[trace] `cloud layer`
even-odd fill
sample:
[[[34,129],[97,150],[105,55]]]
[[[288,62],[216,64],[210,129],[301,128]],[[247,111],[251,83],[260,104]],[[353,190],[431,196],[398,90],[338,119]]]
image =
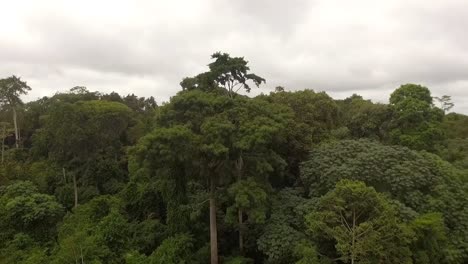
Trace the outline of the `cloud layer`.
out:
[[[142,0],[130,1],[95,1],[91,0],[73,1],[17,1],[2,1],[2,14],[0,23],[0,77],[15,74],[23,77],[33,89],[27,99],[33,99],[79,85],[105,92],[116,91],[122,94],[133,93],[144,96],[154,96],[160,101],[165,101],[180,89],[178,83],[184,76],[191,76],[205,70],[211,53],[221,51],[246,57],[254,71],[267,79],[267,86],[254,90],[252,94],[267,93],[279,84],[291,90],[308,88],[327,92],[338,99],[356,93],[377,101],[386,102],[391,92],[402,83],[418,83],[429,87],[435,96],[450,94],[456,104],[455,111],[468,114],[468,36],[465,29],[468,24],[468,2],[463,0],[426,1],[414,0],[410,1],[398,0],[389,1],[371,0],[340,1],[336,0],[299,0],[281,1],[263,0],[251,1],[247,0],[149,1]]]

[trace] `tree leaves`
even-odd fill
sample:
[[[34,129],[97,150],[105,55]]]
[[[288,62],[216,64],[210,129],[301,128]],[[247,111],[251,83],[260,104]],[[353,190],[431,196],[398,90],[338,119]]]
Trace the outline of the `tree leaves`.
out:
[[[372,188],[361,182],[342,180],[337,183],[335,188],[322,197],[315,212],[306,215],[306,222],[309,229],[316,238],[324,237],[336,241],[335,248],[340,256],[340,260],[346,263],[374,263],[385,259],[385,263],[411,263],[408,246],[411,234],[405,232],[396,216],[396,212],[386,200]]]
[[[209,92],[218,90],[220,86],[225,90],[228,96],[232,98],[236,95],[238,91],[243,89],[247,92],[250,92],[251,88],[247,81],[251,81],[258,87],[261,83],[265,83],[265,79],[253,73],[248,73],[250,69],[247,65],[249,63],[242,57],[230,57],[230,55],[226,53],[217,52],[210,57],[216,61],[208,64],[210,71],[202,73],[194,77],[183,79],[180,84],[184,90],[190,90],[197,89]]]

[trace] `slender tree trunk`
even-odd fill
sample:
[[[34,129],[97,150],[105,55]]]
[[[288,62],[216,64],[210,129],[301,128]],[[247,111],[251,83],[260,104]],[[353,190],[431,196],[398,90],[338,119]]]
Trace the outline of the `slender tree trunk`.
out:
[[[12,106],[13,118],[15,133],[15,145],[17,149],[19,146],[19,135],[17,121],[17,116],[16,107],[14,106]]]
[[[73,253],[75,260],[75,264],[78,264],[78,261],[75,249],[74,245],[73,247],[72,250],[73,248]]]
[[[215,187],[215,182],[213,177],[211,177],[210,182],[210,235],[211,257],[211,264],[218,264],[218,251],[217,230],[216,208]]]
[[[77,175],[73,174],[73,180],[74,196],[74,207],[75,209],[78,205],[78,190],[77,185],[76,176]],[[63,170],[63,175],[66,180],[66,172],[64,167],[62,168]]]
[[[352,239],[351,256],[351,264],[354,264],[355,258],[355,248],[356,232],[355,234],[356,226],[356,217],[354,209],[353,211],[353,217],[352,234]]]
[[[243,233],[244,229],[243,220],[243,211],[240,207],[238,210],[239,234],[239,250],[241,255],[245,254],[244,253],[244,237]],[[241,154],[238,159],[236,163],[236,167],[238,179],[239,183],[242,179],[243,159]]]
[[[7,126],[3,125],[2,130],[2,146],[1,161],[2,165],[4,162],[4,155],[5,143],[4,145],[5,141],[6,127]]]
[[[77,175],[73,174],[73,178],[74,192],[74,207],[76,208],[78,205],[78,190],[77,185],[76,176]]]
[[[239,250],[241,255],[243,256],[244,254],[244,247],[243,230],[244,226],[243,225],[243,213],[242,209],[239,209],[238,212],[239,230]]]
[[[80,250],[81,260],[81,264],[84,264],[84,258],[82,248],[80,244]]]

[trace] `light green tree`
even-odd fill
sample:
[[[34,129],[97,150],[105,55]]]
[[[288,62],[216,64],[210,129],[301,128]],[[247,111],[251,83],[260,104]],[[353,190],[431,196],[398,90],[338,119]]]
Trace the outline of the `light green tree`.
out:
[[[335,247],[341,261],[345,263],[411,263],[411,253],[409,248],[411,233],[401,224],[396,216],[396,211],[381,194],[377,193],[372,187],[368,187],[362,182],[343,180],[337,183],[336,188],[331,191],[321,198],[317,210],[306,216],[306,222],[309,229],[316,236],[335,241]]]
[[[17,149],[19,147],[20,139],[20,132],[18,127],[17,116],[17,107],[23,104],[22,100],[21,100],[20,96],[28,93],[32,89],[23,81],[18,77],[14,75],[13,76],[0,80],[0,100],[2,105],[7,105],[11,109],[13,116],[13,121],[15,132],[15,140],[16,138],[15,144]]]

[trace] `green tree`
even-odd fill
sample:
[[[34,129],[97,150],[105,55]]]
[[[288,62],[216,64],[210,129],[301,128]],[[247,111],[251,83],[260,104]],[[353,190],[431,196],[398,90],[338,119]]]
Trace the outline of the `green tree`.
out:
[[[303,163],[302,168],[301,178],[310,195],[316,197],[323,195],[334,188],[335,184],[342,179],[347,179],[363,181],[368,185],[374,187],[377,191],[388,193],[391,197],[400,201],[406,205],[417,210],[424,208],[427,204],[427,200],[435,193],[438,187],[443,184],[450,176],[440,169],[440,159],[434,159],[428,153],[419,153],[400,146],[386,146],[379,143],[367,140],[345,140],[322,145],[311,151],[309,159]]]
[[[230,122],[234,124],[234,128],[231,132],[228,144],[229,150],[229,159],[234,172],[235,183],[229,190],[231,196],[236,197],[234,206],[229,209],[237,208],[237,220],[239,236],[239,249],[242,255],[244,252],[244,233],[249,233],[244,222],[244,218],[248,222],[257,222],[260,220],[259,215],[264,214],[267,196],[265,190],[268,188],[267,179],[274,175],[281,175],[286,165],[282,157],[276,153],[274,143],[279,137],[286,126],[289,117],[288,113],[282,110],[280,106],[260,100],[255,99],[251,100],[239,97],[235,99],[233,108],[227,108],[226,111]],[[249,203],[243,198],[249,197]],[[245,177],[249,177],[246,182]],[[246,214],[243,213],[247,210]]]
[[[185,264],[191,263],[190,259],[192,255],[193,243],[193,239],[189,236],[185,234],[180,234],[164,240],[162,244],[158,247],[150,257],[150,264],[159,264],[174,263]]]
[[[444,95],[440,97],[434,97],[434,99],[435,99],[440,103],[440,107],[445,113],[449,111],[454,107],[454,103],[452,102],[451,101],[451,96],[447,95]]]
[[[463,173],[458,170],[437,156],[426,152],[416,152],[400,146],[385,146],[378,143],[365,140],[358,141],[342,141],[323,145],[313,150],[308,161],[303,163],[301,178],[310,196],[319,197],[333,189],[335,184],[343,179],[363,181],[368,185],[402,203],[406,208],[399,206],[401,211],[409,209],[417,213],[439,212],[443,214],[449,240],[449,251],[445,253],[452,263],[462,263],[466,256],[467,244],[460,240],[468,230],[467,222],[468,216],[468,209],[463,204],[467,202],[466,192],[467,184],[463,180]],[[407,220],[413,220],[414,215]]]
[[[345,263],[411,263],[409,247],[411,234],[403,227],[396,216],[396,211],[385,199],[382,195],[378,193],[371,187],[367,187],[364,183],[347,180],[343,180],[337,183],[336,188],[321,198],[316,212],[313,212],[306,216],[307,226],[315,236],[321,236],[336,241],[335,247],[339,255],[339,259]]]
[[[294,263],[296,264],[319,264],[320,260],[317,251],[315,247],[306,241],[304,239],[304,241],[298,244],[295,248],[295,255],[300,259]]]
[[[410,222],[410,227],[413,231],[415,235],[412,245],[413,259],[413,263],[417,264],[421,264],[425,263],[432,264],[446,263],[446,249],[447,239],[442,214],[438,213],[430,213],[422,215]]]
[[[466,115],[461,114],[457,113],[450,113],[445,116],[444,121],[443,128],[444,126],[444,131],[449,139],[464,139],[468,138],[468,116]]]
[[[161,108],[161,114],[158,120],[158,126],[152,133],[141,140],[137,151],[141,164],[148,164],[148,173],[159,178],[173,179],[181,189],[180,193],[187,193],[185,185],[191,179],[204,185],[210,196],[211,233],[213,238],[217,236],[216,217],[217,208],[216,204],[217,188],[229,185],[234,182],[240,182],[248,177],[255,178],[259,185],[267,179],[269,175],[284,168],[284,162],[273,150],[272,146],[281,129],[285,126],[284,115],[280,108],[276,111],[273,105],[262,100],[258,101],[241,96],[231,98],[215,92],[208,93],[198,90],[184,91],[172,98],[170,103]],[[244,219],[248,220],[249,216],[243,212],[243,206],[238,208],[239,246],[242,251]],[[169,149],[163,152],[158,148]],[[155,155],[161,151],[162,155]],[[177,201],[172,198],[168,200]],[[251,207],[249,211],[255,209]],[[258,205],[263,203],[254,203]]]
[[[285,118],[287,123],[276,143],[274,149],[287,163],[287,173],[283,180],[271,180],[273,184],[278,184],[279,186],[296,184],[299,174],[299,169],[300,163],[306,159],[311,148],[318,143],[331,139],[332,131],[338,128],[338,106],[329,95],[323,92],[317,93],[312,90],[303,90],[305,91],[287,92],[280,92],[272,93],[268,96],[259,96],[258,99],[263,99],[272,103],[277,107],[283,107],[285,112],[289,112],[289,116]]]
[[[180,84],[184,90],[199,89],[205,91],[210,91],[218,89],[219,87],[223,87],[229,97],[234,97],[241,88],[250,93],[251,88],[248,82],[251,81],[258,87],[260,84],[265,82],[265,79],[253,73],[249,73],[251,67],[247,66],[248,62],[242,57],[232,57],[226,53],[217,52],[210,57],[216,60],[208,65],[210,70],[193,77],[183,79],[183,80]]]
[[[47,249],[42,247],[35,241],[29,236],[23,233],[17,233],[12,240],[7,241],[4,246],[0,249],[0,263],[10,263],[27,264],[44,263],[48,263],[49,259],[46,253]]]
[[[123,103],[126,105],[135,112],[142,113],[153,110],[157,108],[157,104],[155,100],[152,96],[148,98],[143,97],[139,97],[134,94],[130,94],[119,100],[115,99],[111,100],[111,101],[115,101]],[[115,97],[117,95],[114,95],[110,94],[110,99]]]
[[[186,234],[178,234],[165,239],[162,243],[150,256],[146,256],[138,253],[139,252],[131,252],[126,255],[126,263],[131,264],[158,264],[175,263],[180,264],[197,263],[199,262],[194,262],[193,255],[194,239],[190,235]]]
[[[135,161],[135,166],[142,168],[137,173],[146,174],[151,180],[156,182],[155,189],[161,189],[162,198],[165,200],[167,213],[166,220],[173,233],[184,231],[187,229],[187,215],[184,214],[182,205],[187,204],[187,186],[189,179],[197,176],[197,164],[199,160],[199,156],[198,152],[200,147],[198,137],[187,128],[183,126],[175,126],[168,128],[159,128],[142,138],[137,145],[132,151]]]
[[[444,135],[441,126],[444,114],[441,109],[434,107],[432,98],[429,89],[423,86],[412,84],[405,84],[393,92],[390,97],[390,105],[393,112],[393,117],[391,123],[390,137],[393,144],[399,144],[414,149],[419,150],[436,151],[438,146],[443,143]]]
[[[20,140],[20,132],[18,127],[17,118],[17,106],[24,104],[20,98],[21,95],[25,95],[26,93],[32,89],[23,81],[20,78],[13,75],[13,76],[0,80],[0,98],[2,105],[8,105],[12,112],[13,116],[13,121],[15,132],[15,137],[16,141],[15,142],[16,148],[18,148]]]
[[[33,141],[33,146],[35,153],[47,157],[56,162],[63,168],[63,173],[66,178],[71,174],[73,180],[74,200],[74,206],[78,206],[78,194],[81,193],[85,201],[88,192],[88,196],[93,196],[100,193],[112,193],[120,189],[119,182],[124,180],[125,172],[120,173],[120,164],[126,142],[126,132],[132,121],[130,109],[121,103],[91,100],[92,101],[79,101],[75,103],[56,103],[49,111],[44,121],[44,125],[40,132],[35,134]],[[77,190],[80,182],[86,189]],[[95,187],[94,191],[87,187]]]
[[[0,244],[9,240],[16,233],[22,232],[39,242],[45,242],[51,239],[55,236],[55,231],[56,225],[61,219],[64,213],[63,207],[56,201],[55,197],[45,194],[39,193],[37,187],[30,182],[25,182],[19,181],[10,185],[0,187],[0,210],[2,213],[0,217],[0,224],[1,228],[0,237],[2,238]]]
[[[58,242],[58,246],[53,255],[51,263],[109,263],[122,263],[125,253],[130,247],[130,238],[132,234],[130,231],[130,226],[126,218],[123,214],[122,202],[115,197],[107,196],[99,196],[86,203],[79,206],[72,213],[68,213],[59,228]]]
[[[227,208],[226,217],[226,222],[231,223],[238,223],[239,241],[239,250],[242,255],[244,252],[244,233],[246,230],[246,225],[253,224],[264,223],[266,218],[267,202],[267,193],[252,177],[247,179],[238,181],[229,187],[228,194],[234,202],[231,206]],[[243,220],[247,217],[246,221]]]
[[[9,124],[8,122],[0,122],[2,137],[1,135],[2,141],[1,158],[1,163],[3,166],[4,161],[5,143],[6,139],[6,135],[7,129],[6,129]]]
[[[374,104],[369,100],[365,100],[360,96],[354,95],[350,97],[338,102],[340,109],[340,122],[349,129],[350,136],[355,139],[364,138],[370,138],[382,141],[386,140],[388,136],[388,128],[391,117],[391,112],[387,104]]]
[[[427,211],[432,212],[439,212],[443,214],[444,222],[447,230],[448,246],[446,250],[444,250],[444,255],[448,263],[465,263],[468,258],[468,244],[464,238],[468,235],[468,209],[466,205],[468,202],[468,185],[466,181],[468,174],[463,175],[463,173],[446,164],[442,163],[440,169],[444,171],[444,174],[451,176],[446,184],[437,187],[433,197],[428,202],[429,207]]]
[[[439,155],[453,164],[458,167],[462,169],[468,170],[468,116],[461,114],[454,113],[450,113],[445,116],[443,123],[443,129],[445,134],[447,138],[447,142],[446,147],[439,150]]]
[[[267,263],[282,264],[290,263],[294,261],[300,261],[300,259],[310,257],[306,251],[310,251],[302,246],[307,242],[306,227],[304,221],[304,216],[314,208],[316,203],[316,199],[306,199],[303,192],[297,189],[284,188],[271,196],[270,201],[271,205],[269,209],[268,218],[257,240],[258,249],[267,257]]]
[[[149,136],[145,136],[139,143],[136,151],[139,162],[143,164],[148,164],[147,169],[149,174],[169,181],[179,190],[176,197],[168,197],[170,208],[180,208],[180,203],[184,203],[187,197],[186,186],[189,178],[202,180],[206,184],[210,194],[210,234],[212,250],[212,263],[217,263],[218,259],[217,252],[216,186],[218,181],[222,176],[221,168],[227,160],[228,149],[225,144],[233,127],[232,123],[228,123],[226,116],[221,114],[225,105],[230,103],[229,98],[212,93],[205,93],[199,90],[181,92],[178,96],[172,98],[170,104],[163,107],[159,121],[160,126],[155,129]],[[156,160],[167,161],[162,164],[158,161],[159,168],[147,162]],[[177,217],[173,219],[179,221],[182,217]],[[198,164],[198,166],[191,165]]]
[[[268,146],[281,126],[280,121],[281,115],[276,116],[277,111],[273,111],[270,105],[261,101],[254,103],[242,96],[235,96],[240,89],[245,89],[248,93],[251,89],[247,81],[252,81],[258,86],[266,80],[250,72],[246,61],[241,57],[231,58],[227,53],[216,53],[211,56],[215,61],[209,65],[210,71],[198,75],[192,78],[185,78],[181,83],[184,91],[177,96],[171,99],[171,103],[161,110],[160,121],[161,126],[166,126],[187,124],[195,135],[199,138],[200,149],[198,161],[200,165],[199,172],[202,178],[208,179],[210,198],[210,227],[212,251],[212,263],[217,263],[217,259],[216,188],[219,184],[225,185],[231,182],[231,178],[236,177],[238,182],[242,180],[244,174],[249,174],[247,166],[252,166],[248,163],[264,165],[261,170],[269,172],[274,170],[272,163],[277,163],[280,159],[270,157],[275,155]],[[239,246],[241,253],[243,250],[243,224],[244,214],[242,208],[238,208],[239,236]],[[262,158],[261,154],[269,154],[269,158]],[[231,165],[236,173],[232,176]],[[223,96],[225,91],[228,96]]]

